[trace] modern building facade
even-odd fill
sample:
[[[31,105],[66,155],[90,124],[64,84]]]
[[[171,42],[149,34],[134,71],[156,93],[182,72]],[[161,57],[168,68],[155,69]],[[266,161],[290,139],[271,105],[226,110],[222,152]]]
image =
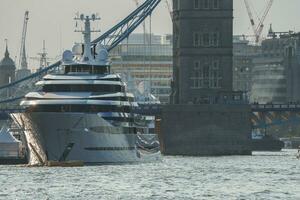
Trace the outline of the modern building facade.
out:
[[[252,85],[250,102],[267,103],[277,103],[300,102],[300,90],[299,92],[300,84],[300,34],[288,32],[278,36],[274,34],[273,36],[267,39],[262,42],[262,51],[260,55],[253,60],[255,66],[254,67],[252,75]]]
[[[289,35],[289,38],[287,44],[284,48],[283,50],[284,54],[284,64],[286,68],[287,82],[287,101],[290,102],[300,102],[300,89],[299,91],[300,85],[300,33],[296,33],[298,34],[293,34]]]
[[[261,46],[253,45],[252,46],[248,39],[244,36],[234,36],[233,39],[233,90],[236,91],[242,91],[246,93],[249,97],[251,95],[252,83],[252,74],[254,66],[253,59],[260,55],[261,51]]]
[[[150,34],[140,34],[136,33],[131,35],[128,40],[119,45],[109,53],[112,60],[112,71],[115,73],[119,73],[131,78],[135,83],[137,87],[145,93],[150,93],[160,100],[161,103],[168,103],[171,91],[172,67],[172,51],[171,36],[152,35],[150,39]]]
[[[251,103],[258,103],[262,104],[271,103],[285,103],[287,100],[287,81],[285,73],[286,69],[283,63],[283,58],[255,58],[254,61],[254,67],[252,71],[252,82],[250,100]]]
[[[216,103],[221,93],[232,92],[232,50],[233,18],[233,4],[232,0],[173,0],[174,10],[173,18],[174,56],[172,94],[172,104],[191,104]]]

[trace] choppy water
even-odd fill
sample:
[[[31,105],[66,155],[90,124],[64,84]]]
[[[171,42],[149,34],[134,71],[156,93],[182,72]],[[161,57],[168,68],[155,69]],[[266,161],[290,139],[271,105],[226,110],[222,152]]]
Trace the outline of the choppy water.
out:
[[[210,157],[195,158],[187,157],[163,157],[162,163],[156,163],[132,165],[95,166],[79,168],[31,168],[16,166],[0,166],[0,199],[106,199],[177,199],[283,199],[300,200],[300,161],[295,158],[296,151],[285,151],[278,153],[255,153],[254,156]]]

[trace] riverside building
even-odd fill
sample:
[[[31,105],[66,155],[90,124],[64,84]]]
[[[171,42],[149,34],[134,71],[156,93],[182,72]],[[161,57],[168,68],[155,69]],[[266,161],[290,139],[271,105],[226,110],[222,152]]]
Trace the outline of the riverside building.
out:
[[[168,103],[171,90],[171,86],[170,86],[172,75],[172,42],[171,44],[172,37],[169,35],[165,36],[150,34],[141,34],[137,33],[131,35],[128,40],[117,46],[110,54],[112,61],[112,71],[115,73],[119,73],[131,78],[138,88],[146,93],[151,93],[163,103]]]
[[[262,54],[253,60],[255,66],[254,67],[252,77],[252,89],[250,101],[252,102],[265,103],[277,103],[300,102],[300,94],[299,90],[300,84],[300,69],[299,71],[300,63],[300,35],[292,32],[286,32],[278,34],[273,33],[268,36],[271,36],[262,42]]]
[[[254,66],[253,59],[260,55],[261,51],[261,46],[253,45],[249,42],[245,36],[234,36],[233,39],[233,90],[236,91],[242,91],[246,93],[248,97],[249,96],[251,95],[252,83],[252,74]]]

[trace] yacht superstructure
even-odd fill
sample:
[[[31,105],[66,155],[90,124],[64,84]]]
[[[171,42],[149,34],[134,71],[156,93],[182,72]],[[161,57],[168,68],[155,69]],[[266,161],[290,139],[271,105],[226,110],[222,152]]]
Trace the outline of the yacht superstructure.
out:
[[[91,49],[91,34],[90,21],[98,19],[95,15],[89,16],[81,15],[78,19],[84,21],[85,28],[82,32],[84,37],[84,44],[76,44],[71,51],[68,50],[63,53],[62,63],[63,69],[63,74],[53,74],[44,76],[42,80],[35,84],[41,88],[40,91],[28,93],[20,104],[26,109],[25,113],[14,114],[14,118],[25,127],[25,132],[32,158],[36,154],[44,160],[59,161],[64,161],[77,160],[92,164],[101,163],[113,163],[147,161],[157,160],[160,156],[159,145],[156,134],[149,134],[137,119],[142,119],[138,115],[132,112],[133,108],[139,105],[134,100],[133,94],[127,92],[126,85],[118,74],[111,74],[107,50],[100,44],[96,44]]]

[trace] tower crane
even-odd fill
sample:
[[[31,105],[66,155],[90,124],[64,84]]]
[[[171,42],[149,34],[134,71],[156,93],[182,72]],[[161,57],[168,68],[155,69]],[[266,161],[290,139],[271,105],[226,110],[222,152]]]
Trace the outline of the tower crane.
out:
[[[26,53],[25,46],[27,30],[27,26],[29,18],[29,11],[25,11],[24,21],[23,24],[23,28],[21,41],[20,54],[19,61],[19,65],[20,69],[27,69],[28,67],[27,61],[26,58]]]
[[[134,0],[135,3],[138,8],[139,5],[139,1],[138,0]]]
[[[264,22],[273,4],[274,0],[270,0],[268,3],[266,8],[260,21],[258,25],[257,34],[260,38],[262,33],[262,32],[264,28]]]
[[[171,20],[173,21],[172,10],[171,6],[168,0],[165,0],[167,8],[169,12]]]
[[[267,16],[274,2],[274,0],[268,0],[266,8],[264,10],[262,17],[260,19],[258,24],[256,25],[249,2],[248,0],[244,0],[245,5],[247,10],[248,15],[250,19],[251,27],[252,25],[253,32],[255,36],[255,41],[257,45],[261,40],[262,30],[263,32],[264,27],[264,23]]]
[[[151,32],[148,38],[147,36],[147,32],[145,20],[142,25],[143,25],[144,39],[147,40],[148,45],[150,43],[149,38],[150,36],[151,38]],[[133,0],[135,3],[138,8],[140,5],[139,0]]]
[[[139,0],[133,0],[135,3],[137,8],[138,7],[140,6]],[[145,22],[143,22],[143,27],[145,33],[146,31],[146,27]]]

